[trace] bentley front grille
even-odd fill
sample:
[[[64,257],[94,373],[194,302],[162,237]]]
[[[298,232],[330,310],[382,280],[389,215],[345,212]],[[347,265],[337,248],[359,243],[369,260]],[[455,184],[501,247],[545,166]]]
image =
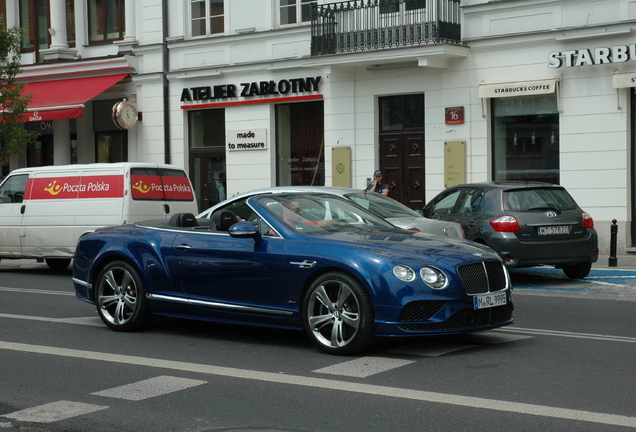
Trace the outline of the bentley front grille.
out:
[[[459,266],[458,271],[460,278],[465,290],[466,294],[472,295],[498,291],[505,289],[507,284],[506,270],[501,262],[495,261],[490,261],[486,262],[482,262]]]

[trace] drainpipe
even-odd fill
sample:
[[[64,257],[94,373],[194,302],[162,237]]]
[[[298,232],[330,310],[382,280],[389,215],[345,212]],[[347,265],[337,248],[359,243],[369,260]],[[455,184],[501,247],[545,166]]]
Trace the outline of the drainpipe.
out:
[[[169,88],[168,73],[170,67],[168,45],[167,41],[168,33],[168,0],[162,0],[162,34],[163,56],[163,69],[162,73],[163,85],[163,110],[164,132],[164,160],[166,164],[171,164],[170,128],[170,109]]]

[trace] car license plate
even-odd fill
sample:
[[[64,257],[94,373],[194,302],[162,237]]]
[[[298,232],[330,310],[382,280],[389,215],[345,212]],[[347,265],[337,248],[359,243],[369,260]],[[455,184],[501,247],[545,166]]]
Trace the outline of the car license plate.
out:
[[[507,299],[505,291],[504,293],[500,293],[484,295],[477,296],[473,297],[474,308],[475,310],[480,309],[489,308],[508,304],[507,303]]]
[[[539,236],[548,235],[552,235],[569,234],[570,232],[570,227],[567,225],[563,226],[553,226],[539,227],[537,228],[538,234]]]

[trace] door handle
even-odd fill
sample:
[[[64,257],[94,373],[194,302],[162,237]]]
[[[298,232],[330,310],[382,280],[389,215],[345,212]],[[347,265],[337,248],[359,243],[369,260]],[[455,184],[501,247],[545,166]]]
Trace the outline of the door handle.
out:
[[[176,249],[182,251],[187,251],[191,250],[191,246],[186,244],[181,244],[176,246]]]

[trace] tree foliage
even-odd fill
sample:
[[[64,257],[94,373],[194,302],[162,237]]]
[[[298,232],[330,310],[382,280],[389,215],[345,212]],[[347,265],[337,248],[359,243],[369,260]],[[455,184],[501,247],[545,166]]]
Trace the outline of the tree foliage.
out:
[[[16,27],[7,30],[4,17],[0,15],[0,161],[14,154],[22,152],[27,144],[35,142],[38,134],[25,129],[22,120],[33,95],[21,95],[26,84],[15,81],[15,77],[22,72],[20,61],[21,59],[20,49],[21,31]]]

